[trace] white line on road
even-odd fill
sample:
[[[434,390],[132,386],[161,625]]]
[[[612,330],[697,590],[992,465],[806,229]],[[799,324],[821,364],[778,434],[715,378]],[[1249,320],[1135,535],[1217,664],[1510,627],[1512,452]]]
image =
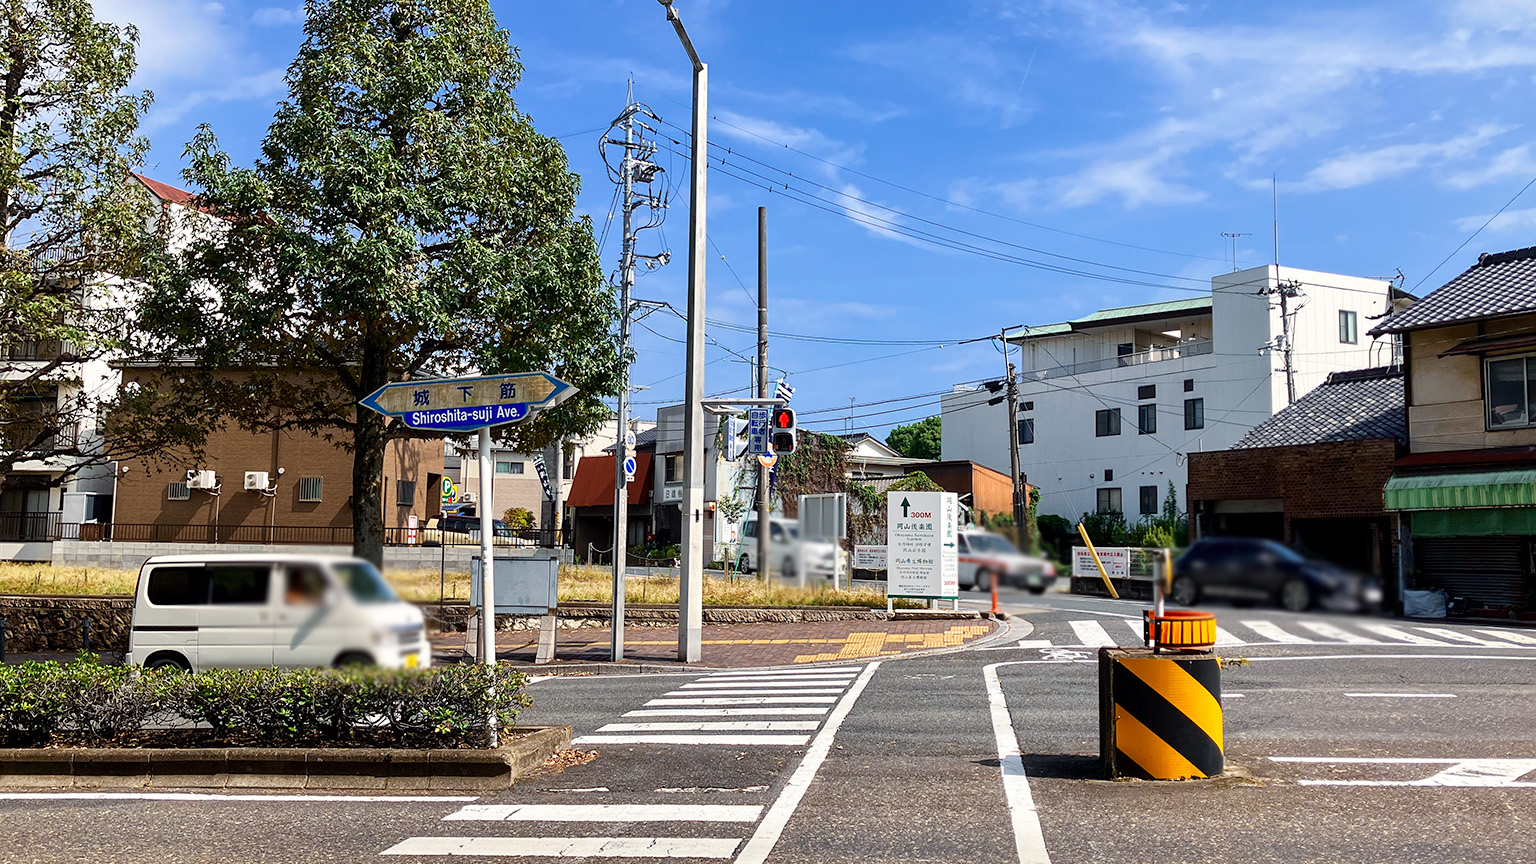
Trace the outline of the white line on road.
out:
[[[1069,623],[1077,638],[1085,646],[1113,646],[1117,644],[1098,621],[1082,621],[1074,620]]]
[[[1378,780],[1315,780],[1304,779],[1297,781],[1299,786],[1357,786],[1380,787],[1419,787],[1448,785],[1461,786],[1474,784],[1448,784],[1428,783],[1424,781]],[[1505,782],[1493,784],[1476,784],[1476,785],[1502,789],[1507,788],[1536,788],[1536,782]]]
[[[702,858],[730,858],[740,840],[727,838],[565,837],[412,837],[384,851],[383,855],[541,857]]]
[[[1430,627],[1417,627],[1421,631],[1448,640],[1486,647],[1497,647],[1506,648],[1511,647],[1507,641],[1491,641],[1487,639],[1444,628]]]
[[[761,707],[757,708],[699,708],[677,709],[640,709],[627,712],[622,716],[633,717],[685,716],[690,717],[757,716],[792,716],[823,715],[830,711],[831,707]]]
[[[773,685],[740,689],[740,685],[685,685],[685,688],[703,688],[698,690],[684,689],[669,692],[667,695],[700,696],[719,695],[783,695],[806,694],[839,694],[845,688],[839,687],[788,686]]]
[[[726,676],[709,676],[695,683],[702,685],[739,686],[762,683],[775,685],[810,686],[832,684],[843,684],[851,682],[856,676],[850,675],[817,675],[813,676],[756,676],[748,677]]]
[[[1455,694],[1411,693],[1388,693],[1384,692],[1368,693],[1345,693],[1345,697],[1358,698],[1431,698],[1444,699],[1457,698]]]
[[[1271,656],[1251,656],[1244,658],[1249,662],[1281,662],[1364,659],[1372,660],[1395,659],[1440,659],[1514,661],[1536,662],[1536,656],[1429,654],[1380,654],[1367,652],[1356,654],[1317,655]],[[1441,648],[1464,647],[1469,646],[1448,646],[1442,645]]]
[[[1310,630],[1326,639],[1353,644],[1383,644],[1378,640],[1350,632],[1325,622],[1309,621],[1297,622],[1300,627]]]
[[[1051,640],[1047,639],[1036,639],[1032,640],[1019,640],[1014,647],[1022,649],[1043,648],[1051,647]]]
[[[673,745],[792,746],[803,745],[810,739],[809,735],[764,734],[748,735],[626,734],[592,734],[576,738],[571,746],[602,744],[660,744]]]
[[[601,727],[597,732],[667,732],[690,731],[808,731],[815,730],[819,726],[819,721],[753,721],[694,722],[666,722],[610,723]]]
[[[837,731],[881,663],[876,660],[866,666],[863,672],[830,716],[781,792],[736,860],[735,864],[764,864],[828,754]]]
[[[1324,756],[1271,756],[1269,761],[1285,763],[1347,764],[1457,764],[1473,760],[1466,758],[1428,758],[1406,757],[1346,757]]]
[[[1416,634],[1391,625],[1368,622],[1362,622],[1358,625],[1365,630],[1395,641],[1421,645],[1446,646],[1445,642]]]
[[[1049,864],[1049,856],[1046,849],[1038,813],[1034,804],[1022,760],[1022,754],[996,670],[1000,666],[1013,664],[997,663],[984,667],[983,672],[989,699],[990,713],[1001,765],[1002,782],[1011,817],[1016,849],[1020,864]]]
[[[1245,698],[1246,694],[1242,693],[1222,693],[1220,698],[1224,699],[1235,698]]]
[[[1263,620],[1244,620],[1242,625],[1264,637],[1278,643],[1297,644],[1313,644],[1314,640],[1299,637],[1284,630],[1272,622]]]
[[[1216,632],[1217,637],[1214,645],[1221,646],[1239,646],[1249,644],[1244,640],[1240,639],[1228,631],[1221,627],[1217,627]]]
[[[126,800],[149,801],[217,801],[309,803],[326,802],[359,803],[451,803],[476,801],[478,796],[367,795],[257,794],[118,792],[21,792],[17,793],[0,793],[0,800]]]
[[[1499,639],[1506,640],[1523,645],[1536,646],[1536,636],[1527,635],[1506,630],[1492,629],[1479,629],[1476,631]]]
[[[736,670],[713,673],[705,678],[749,676],[767,677],[791,675],[810,675],[843,674],[850,672],[857,675],[859,671],[856,667],[852,669],[848,667],[808,667],[804,668],[783,668],[752,670]]]
[[[692,821],[705,822],[754,822],[761,814],[763,805],[688,805],[616,804],[557,805],[525,804],[490,805],[471,804],[445,817],[443,821],[531,821],[628,822]]]
[[[800,696],[796,697],[778,696],[769,696],[765,697],[712,697],[690,698],[665,698],[653,699],[643,704],[647,706],[716,705],[737,705],[794,703],[831,704],[837,701],[837,696]]]

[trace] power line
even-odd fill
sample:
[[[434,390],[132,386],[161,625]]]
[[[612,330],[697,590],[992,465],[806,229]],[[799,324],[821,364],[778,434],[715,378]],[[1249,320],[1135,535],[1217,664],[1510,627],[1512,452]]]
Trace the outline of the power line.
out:
[[[1409,293],[1413,293],[1429,278],[1457,254],[1528,190],[1536,181],[1534,176],[1531,181],[1527,182],[1519,191],[1491,216],[1438,264],[1415,284]]]

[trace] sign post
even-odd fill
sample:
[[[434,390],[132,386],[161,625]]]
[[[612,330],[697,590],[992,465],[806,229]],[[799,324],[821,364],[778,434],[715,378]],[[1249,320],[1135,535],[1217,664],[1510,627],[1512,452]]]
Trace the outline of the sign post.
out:
[[[479,507],[481,559],[479,627],[481,660],[488,665],[495,665],[494,556],[494,502],[490,428],[525,421],[541,410],[556,406],[577,393],[575,387],[544,372],[459,378],[404,381],[385,385],[359,402],[361,406],[393,418],[410,428],[454,432],[478,431]],[[490,719],[491,745],[497,746],[498,734],[494,714]]]
[[[958,602],[957,495],[946,492],[888,492],[887,497],[887,585],[888,609],[893,605],[890,601],[896,598],[926,599],[932,601],[948,599]]]

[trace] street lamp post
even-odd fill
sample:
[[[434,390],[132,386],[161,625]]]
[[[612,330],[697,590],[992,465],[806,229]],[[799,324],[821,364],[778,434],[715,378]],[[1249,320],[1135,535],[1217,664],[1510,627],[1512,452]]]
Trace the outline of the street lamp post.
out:
[[[702,642],[702,611],[704,474],[703,407],[706,241],[707,105],[707,66],[700,59],[671,0],[658,0],[666,9],[667,19],[671,22],[693,66],[693,98],[688,289],[684,453],[685,496],[683,501],[678,646],[678,659],[683,662],[700,662]]]

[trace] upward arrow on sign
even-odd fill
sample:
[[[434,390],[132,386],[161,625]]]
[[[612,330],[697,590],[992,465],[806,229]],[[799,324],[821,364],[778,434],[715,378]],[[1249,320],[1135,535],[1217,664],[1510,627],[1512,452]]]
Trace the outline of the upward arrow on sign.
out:
[[[900,505],[903,510],[903,518],[908,518],[908,513],[909,503],[908,499],[904,497]]]

